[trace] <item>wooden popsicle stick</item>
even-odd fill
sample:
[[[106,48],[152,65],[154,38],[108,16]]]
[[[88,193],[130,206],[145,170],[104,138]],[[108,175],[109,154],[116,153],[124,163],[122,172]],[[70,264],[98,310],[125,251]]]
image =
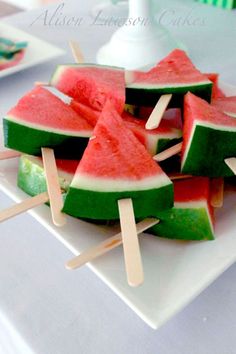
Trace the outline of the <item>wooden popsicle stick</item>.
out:
[[[45,192],[33,197],[29,198],[25,200],[24,201],[2,211],[0,211],[0,222],[6,221],[7,220],[11,218],[29,210],[40,205],[45,203],[49,201],[49,197],[47,192]]]
[[[184,174],[178,173],[174,174],[168,174],[168,176],[171,180],[175,180],[188,179],[194,177],[191,175]]]
[[[78,43],[75,41],[70,40],[69,43],[74,59],[76,63],[84,63],[84,57],[80,47]]]
[[[101,256],[122,244],[122,238],[121,233],[119,233],[114,236],[110,237],[101,243],[85,251],[78,256],[75,257],[70,260],[66,263],[66,268],[70,270],[72,270],[76,269],[97,258]],[[147,229],[159,223],[158,219],[151,218],[147,218],[140,222],[136,225],[137,229],[137,234],[141,233]]]
[[[172,94],[165,94],[161,96],[151,114],[148,119],[146,123],[145,128],[149,130],[158,128],[158,127],[163,116],[172,97]]]
[[[4,160],[18,157],[22,154],[21,153],[13,150],[3,150],[5,151],[1,151],[0,154],[0,160]]]
[[[211,206],[215,207],[216,208],[220,208],[223,206],[224,190],[224,178],[220,177],[221,178],[212,178],[211,181],[211,191],[210,202]]]
[[[181,152],[182,148],[182,142],[179,143],[169,148],[154,156],[153,157],[154,160],[158,162],[164,161],[165,160]]]
[[[135,287],[140,285],[144,282],[144,277],[141,257],[137,232],[134,214],[132,199],[129,198],[125,199],[118,200],[118,205],[120,220],[122,239],[123,243],[124,255],[128,284]]]
[[[36,86],[51,86],[50,83],[46,82],[39,81],[35,81],[34,84]]]
[[[224,160],[227,165],[234,173],[236,176],[236,157],[230,157],[232,158],[228,158]]]
[[[56,226],[61,226],[65,225],[66,221],[65,213],[64,215],[61,211],[63,207],[63,200],[61,192],[57,170],[55,158],[53,150],[49,148],[42,148],[42,155],[45,172],[47,186],[50,202],[52,217],[53,221]]]

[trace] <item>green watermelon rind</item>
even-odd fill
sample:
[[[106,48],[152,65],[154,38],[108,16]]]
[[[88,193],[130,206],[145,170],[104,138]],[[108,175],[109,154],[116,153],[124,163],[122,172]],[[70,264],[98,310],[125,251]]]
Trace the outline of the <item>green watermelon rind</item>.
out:
[[[100,192],[70,187],[69,191],[67,195],[63,209],[63,212],[75,217],[97,220],[115,220],[119,219],[118,200],[128,198],[132,198],[134,209],[135,218],[153,217],[153,210],[167,209],[173,206],[173,184],[169,184],[160,188],[156,189],[133,191],[111,192]]]
[[[8,119],[4,118],[3,121],[4,145],[7,147],[30,155],[41,156],[41,147],[53,148],[55,153],[56,157],[71,159],[80,159],[87,145],[89,138],[85,137],[71,136],[47,131],[38,129],[17,123]]]
[[[26,155],[22,155],[19,160],[18,172],[17,179],[17,183],[18,187],[31,196],[35,196],[39,194],[47,191],[46,179],[44,170],[42,162],[37,161],[36,159]],[[60,171],[59,173],[59,181],[61,189],[65,191],[65,192],[69,189],[70,181],[65,178],[60,176]]]
[[[229,157],[234,157],[236,153],[236,131],[234,130],[229,131],[217,129],[217,125],[215,128],[201,125],[198,123],[195,127],[189,147],[186,150],[182,161],[181,172],[185,174],[190,174],[198,176],[219,177],[229,177],[234,175],[230,168],[225,164],[224,160]],[[205,143],[209,141],[209,145]]]
[[[165,94],[174,94],[170,102],[169,106],[174,108],[183,106],[183,99],[185,94],[189,91],[198,96],[211,103],[212,89],[213,84],[211,82],[207,83],[198,83],[188,84],[185,86],[176,84],[176,86],[160,87],[153,88],[148,86],[148,84],[144,87],[130,87],[126,86],[126,104],[134,105],[151,106],[155,106],[160,97]]]
[[[211,223],[209,219],[209,215],[207,205],[197,208],[190,208],[186,207],[180,208],[175,207],[170,210],[162,211],[157,213],[156,217],[160,219],[160,223],[149,229],[146,232],[165,238],[186,240],[191,241],[197,241],[214,240],[214,235]]]

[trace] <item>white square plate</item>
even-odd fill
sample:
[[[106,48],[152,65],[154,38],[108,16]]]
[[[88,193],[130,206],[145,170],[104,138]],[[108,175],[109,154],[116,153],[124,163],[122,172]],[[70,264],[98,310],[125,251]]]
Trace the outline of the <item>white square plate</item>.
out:
[[[25,54],[21,62],[16,65],[6,69],[0,71],[0,78],[4,77],[22,70],[47,61],[64,54],[64,51],[49,43],[27,33],[14,27],[8,25],[0,21],[0,36],[9,38],[9,39],[21,41],[27,41],[28,45],[26,49]]]
[[[144,265],[145,280],[143,285],[138,288],[131,288],[127,284],[122,251],[122,247],[117,248],[89,265],[94,272],[138,314],[149,326],[156,329],[185,306],[230,266],[236,259],[236,239],[235,235],[236,225],[236,193],[229,193],[225,198],[224,207],[216,212],[216,240],[207,242],[189,242],[168,240],[155,237],[147,234],[140,236],[141,251]],[[57,228],[52,224],[48,207],[43,205],[29,212],[52,233],[60,241],[76,255],[87,248],[100,242],[117,231],[113,228],[98,226],[69,217],[66,227]],[[18,202],[26,198],[26,194],[16,187],[17,160],[0,161],[0,188],[14,200]],[[224,85],[223,90],[230,95],[236,95],[236,88]]]

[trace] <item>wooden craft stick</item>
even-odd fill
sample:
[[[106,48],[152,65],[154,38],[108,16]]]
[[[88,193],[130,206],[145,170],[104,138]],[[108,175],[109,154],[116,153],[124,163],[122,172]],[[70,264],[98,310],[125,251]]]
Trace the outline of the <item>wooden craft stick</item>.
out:
[[[56,226],[62,226],[66,223],[66,219],[65,214],[62,213],[61,210],[63,206],[63,201],[59,181],[56,164],[54,153],[53,149],[47,148],[42,148],[42,155],[45,172],[47,186],[50,202],[52,217],[53,221]]]
[[[22,154],[21,153],[13,150],[3,150],[5,151],[1,151],[0,154],[0,160],[4,160],[18,157]]]
[[[158,154],[154,156],[153,157],[154,160],[158,162],[164,161],[165,160],[181,152],[182,146],[182,142],[179,143],[169,148]]]
[[[80,255],[73,258],[66,263],[66,268],[70,270],[72,270],[76,269],[97,258],[101,256],[122,244],[122,238],[121,233],[119,233],[114,236],[110,237],[101,243],[85,251]],[[151,218],[147,218],[140,222],[136,225],[137,229],[137,234],[139,234],[160,222],[159,221],[158,219]]]
[[[137,232],[135,220],[132,200],[130,198],[118,200],[118,204],[120,220],[122,239],[123,242],[124,256],[126,268],[128,284],[131,286],[138,286],[142,284],[144,280],[143,270],[141,257]]]
[[[235,175],[236,175],[236,157],[230,157],[232,158],[228,158],[224,160],[228,167],[232,170]]]
[[[84,57],[80,47],[78,43],[74,41],[70,40],[69,43],[74,59],[76,63],[84,63]]]
[[[26,211],[45,203],[49,201],[49,197],[47,192],[45,192],[33,197],[29,198],[24,201],[4,210],[0,212],[0,222],[1,222],[5,221]]]
[[[146,123],[145,128],[149,130],[158,128],[158,127],[163,116],[172,97],[172,94],[166,94],[161,96],[151,114]]]
[[[218,178],[212,178],[211,181],[211,195],[210,200],[211,206],[215,207],[216,208],[220,208],[223,206],[224,190],[224,178],[220,178],[222,177]]]
[[[191,175],[184,174],[178,173],[174,174],[168,174],[168,176],[171,180],[175,180],[188,179],[194,177]]]
[[[51,86],[50,83],[46,82],[36,81],[34,83],[35,86]]]

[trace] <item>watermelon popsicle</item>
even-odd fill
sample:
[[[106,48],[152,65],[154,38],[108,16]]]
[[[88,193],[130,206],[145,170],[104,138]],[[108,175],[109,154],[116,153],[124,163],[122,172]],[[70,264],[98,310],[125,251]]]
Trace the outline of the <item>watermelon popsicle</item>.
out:
[[[226,115],[200,98],[190,93],[185,96],[184,117],[183,140],[181,170],[184,173],[195,175],[214,177],[224,177],[231,176],[234,174],[229,167],[225,164],[225,159],[236,156],[236,119]]]
[[[210,179],[206,177],[194,177],[187,179],[174,181],[174,207],[171,209],[162,211],[157,213],[160,222],[149,230],[147,231],[158,236],[174,239],[191,240],[214,240],[214,211],[210,203]]]
[[[134,71],[133,74],[132,82],[126,85],[126,103],[133,105],[151,106],[154,107],[161,95],[172,94],[173,96],[170,103],[174,108],[182,107],[184,95],[189,91],[194,93],[198,96],[210,102],[211,98],[213,83],[195,67],[184,51],[179,49],[176,49],[154,67],[146,72]]]
[[[85,148],[92,133],[92,126],[59,98],[47,90],[41,87],[36,87],[19,100],[16,106],[9,111],[3,120],[4,138],[4,142],[6,147],[25,153],[32,155],[41,155],[41,148],[46,147],[53,148],[57,157],[75,159],[79,159]]]
[[[134,218],[145,218],[152,215],[157,208],[167,208],[172,206],[173,200],[173,190],[171,181],[155,163],[144,147],[127,127],[111,103],[107,101],[94,130],[93,136],[90,140],[78,167],[65,200],[63,211],[73,216],[89,219],[106,220],[116,220],[120,218],[125,260],[129,285],[136,286],[143,282],[141,259],[138,243],[136,227]]]

